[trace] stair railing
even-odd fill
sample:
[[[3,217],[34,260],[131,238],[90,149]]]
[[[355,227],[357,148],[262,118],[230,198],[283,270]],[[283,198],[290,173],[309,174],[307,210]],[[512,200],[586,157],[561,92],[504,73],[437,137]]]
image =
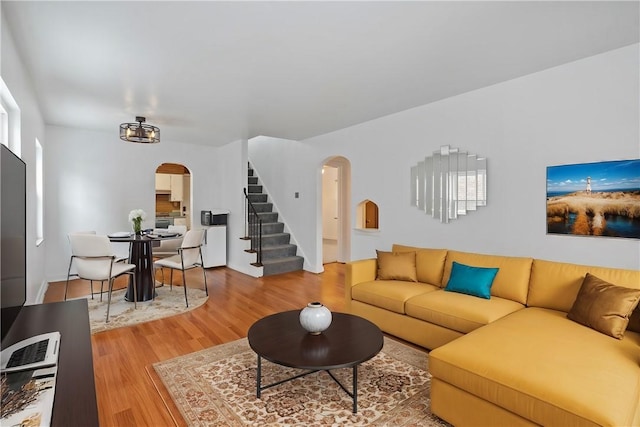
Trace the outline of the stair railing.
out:
[[[246,252],[257,254],[256,262],[251,264],[258,267],[262,266],[262,220],[249,198],[246,187],[243,189],[246,201],[245,208],[246,219],[245,224],[245,238],[248,238],[251,242],[251,249]]]

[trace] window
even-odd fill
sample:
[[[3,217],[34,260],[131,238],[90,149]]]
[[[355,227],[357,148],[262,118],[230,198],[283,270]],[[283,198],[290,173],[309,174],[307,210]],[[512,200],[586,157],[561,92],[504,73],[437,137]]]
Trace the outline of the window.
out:
[[[35,164],[36,168],[35,172],[36,200],[36,245],[40,245],[44,239],[43,193],[44,195],[43,182],[44,182],[43,175],[43,152],[42,145],[36,137],[35,142]]]
[[[9,148],[9,143],[8,139],[9,135],[8,114],[2,102],[0,102],[0,144],[4,145]]]
[[[12,96],[2,78],[0,78],[0,143],[6,146],[19,157],[21,157],[20,118],[20,109]]]

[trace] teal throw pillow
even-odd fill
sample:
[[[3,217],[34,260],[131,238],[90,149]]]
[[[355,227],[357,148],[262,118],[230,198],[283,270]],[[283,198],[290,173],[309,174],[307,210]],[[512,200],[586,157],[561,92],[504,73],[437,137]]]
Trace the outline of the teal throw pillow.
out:
[[[450,277],[445,289],[447,291],[462,293],[486,299],[490,299],[490,292],[493,281],[499,269],[495,268],[474,267],[458,263],[454,261],[452,264],[452,269]]]

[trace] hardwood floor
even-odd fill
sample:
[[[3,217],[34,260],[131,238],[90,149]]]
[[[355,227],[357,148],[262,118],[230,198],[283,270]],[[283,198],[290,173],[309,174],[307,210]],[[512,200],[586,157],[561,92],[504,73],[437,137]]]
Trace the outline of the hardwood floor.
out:
[[[146,368],[154,363],[245,337],[250,326],[258,319],[276,312],[301,308],[311,301],[320,301],[333,311],[344,311],[344,264],[333,263],[325,265],[325,273],[296,272],[257,279],[224,267],[207,269],[209,299],[204,305],[184,314],[99,333],[92,336],[93,361],[100,426],[173,426],[174,422],[149,377]],[[45,297],[45,302],[61,301],[64,297],[64,282],[51,283]],[[69,283],[69,298],[89,294],[89,282],[77,280]],[[188,282],[195,287],[202,286],[202,277],[199,268],[188,272]],[[181,283],[180,274],[175,274],[174,283]]]

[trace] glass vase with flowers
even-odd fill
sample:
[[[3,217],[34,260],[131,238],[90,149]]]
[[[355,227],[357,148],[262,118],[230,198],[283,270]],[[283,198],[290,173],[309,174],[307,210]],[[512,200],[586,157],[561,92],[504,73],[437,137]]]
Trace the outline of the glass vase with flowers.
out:
[[[135,209],[129,212],[129,221],[132,223],[134,232],[137,235],[141,235],[142,225],[142,221],[146,220],[146,212],[141,209]]]

